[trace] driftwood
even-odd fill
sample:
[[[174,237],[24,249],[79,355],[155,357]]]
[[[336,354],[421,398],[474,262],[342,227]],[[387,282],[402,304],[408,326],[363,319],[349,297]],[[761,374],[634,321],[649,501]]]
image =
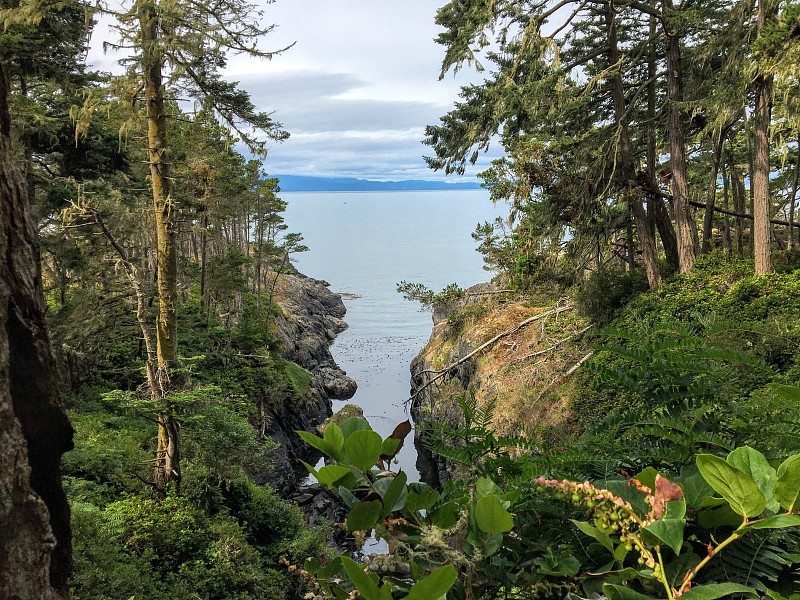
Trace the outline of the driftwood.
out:
[[[423,373],[436,373],[436,375],[417,390],[404,404],[413,401],[418,395],[432,384],[443,377],[451,371],[495,343],[499,340],[518,331],[531,323],[552,315],[557,315],[563,312],[574,309],[573,305],[566,305],[532,316],[527,319],[497,335],[463,357],[452,363],[441,370],[436,371],[432,370],[423,371]]]

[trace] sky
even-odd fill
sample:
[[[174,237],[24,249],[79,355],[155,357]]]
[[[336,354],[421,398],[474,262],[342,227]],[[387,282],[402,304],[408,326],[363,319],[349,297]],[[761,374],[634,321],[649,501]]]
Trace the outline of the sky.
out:
[[[450,73],[438,81],[444,48],[433,41],[441,29],[434,22],[436,11],[446,0],[277,0],[269,5],[262,1],[265,22],[278,25],[259,45],[265,50],[274,50],[294,44],[289,50],[269,61],[232,56],[225,74],[246,89],[259,109],[268,112],[292,134],[288,141],[270,144],[264,167],[268,173],[331,177],[352,177],[378,180],[445,179],[444,174],[429,170],[422,157],[432,151],[422,144],[425,125],[438,123],[438,119],[452,108],[461,86],[481,77],[465,68],[457,77]],[[101,27],[96,33],[90,58],[102,69],[111,69],[115,56],[98,52],[104,34]],[[492,157],[483,155],[478,165],[462,177],[448,176],[448,181],[476,181],[475,174],[487,166]],[[490,154],[497,158],[500,150],[494,149]]]

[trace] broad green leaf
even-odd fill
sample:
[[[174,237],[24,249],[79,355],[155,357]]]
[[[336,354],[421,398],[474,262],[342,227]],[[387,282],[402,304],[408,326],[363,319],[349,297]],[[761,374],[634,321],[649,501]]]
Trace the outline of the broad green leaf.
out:
[[[369,423],[363,417],[350,417],[340,424],[340,428],[342,432],[345,442],[353,432],[363,430],[371,430]]]
[[[323,438],[328,445],[328,449],[327,453],[335,460],[339,461],[342,457],[342,451],[344,443],[344,437],[342,431],[336,423],[331,423],[324,429]]]
[[[681,519],[662,518],[642,529],[658,539],[658,543],[652,545],[658,545],[665,544],[670,547],[674,551],[676,555],[679,555],[683,542],[683,536],[685,524],[685,520]],[[650,542],[653,540],[646,540]]]
[[[346,519],[347,528],[351,531],[368,531],[374,528],[381,514],[382,506],[380,501],[374,500],[372,501],[361,501],[352,508]]]
[[[748,517],[754,517],[760,515],[766,507],[766,499],[754,481],[747,475],[717,456],[708,454],[697,455],[696,461],[702,475],[715,491],[724,497],[736,514]]]
[[[387,490],[383,495],[383,504],[382,517],[385,518],[391,513],[397,510],[402,510],[407,498],[407,489],[406,487],[407,475],[401,470],[392,480]]]
[[[797,510],[800,506],[800,454],[796,454],[786,459],[779,467],[777,471],[777,479],[775,485],[775,498],[783,508],[789,511]]]
[[[356,505],[359,501],[357,497],[353,494],[351,490],[343,486],[339,486],[338,490],[341,497],[345,503],[350,508]]]
[[[382,441],[381,436],[376,432],[369,430],[359,430],[353,432],[346,438],[345,449],[351,463],[361,471],[366,471],[372,468],[376,464],[381,453]]]
[[[485,497],[491,494],[496,494],[501,492],[501,490],[491,479],[484,477],[477,479],[475,487],[476,500],[480,500]]]
[[[317,472],[316,476],[320,484],[328,488],[332,487],[346,476],[352,474],[351,470],[347,467],[336,465],[329,465],[323,467]]]
[[[647,502],[647,495],[639,490],[635,487],[629,484],[628,480],[612,479],[606,481],[603,486],[606,489],[629,503],[636,513],[641,516],[649,513],[651,507]]]
[[[512,505],[516,503],[521,498],[523,491],[521,488],[517,488],[511,490],[504,493],[499,496],[502,501],[508,501]]]
[[[603,584],[603,594],[610,600],[654,600],[654,596],[649,596],[642,594],[624,586],[613,584]]]
[[[378,587],[376,575],[370,575],[364,572],[363,568],[348,557],[342,557],[342,563],[347,574],[365,600],[384,600],[385,596],[383,595]]]
[[[701,560],[699,556],[690,551],[684,553],[670,561],[666,562],[664,566],[664,571],[669,583],[674,587],[678,587],[681,583],[687,571],[693,568],[699,564]]]
[[[729,582],[730,583],[720,583],[694,586],[688,591],[681,596],[681,600],[714,600],[732,594],[749,594],[758,595],[755,589],[743,585]]]
[[[777,514],[758,521],[749,524],[744,530],[748,531],[752,529],[774,529],[800,526],[800,514]]]
[[[687,506],[696,511],[703,507],[703,501],[714,494],[714,490],[703,477],[696,465],[691,465],[681,470],[680,479],[675,481],[682,487]]]
[[[401,443],[401,440],[395,439],[390,437],[383,440],[381,450],[381,456],[392,457],[394,456]]]
[[[776,470],[772,467],[762,453],[748,446],[743,446],[732,451],[726,458],[726,462],[743,472],[755,482],[765,498],[769,509],[774,512],[778,512],[780,506],[774,499],[774,488],[777,478]]]
[[[697,513],[697,521],[703,528],[711,530],[723,527],[732,527],[736,528],[742,524],[743,520],[742,516],[735,513],[729,505],[726,503],[712,510],[702,510]]]
[[[633,478],[637,479],[642,485],[650,488],[651,492],[655,490],[655,481],[656,477],[659,473],[655,468],[651,467],[647,467]]]
[[[432,524],[440,528],[445,529],[452,527],[459,520],[459,509],[457,504],[453,499],[436,507],[430,514],[430,519]]]
[[[310,474],[314,475],[315,479],[318,475],[318,474],[317,470],[313,466],[306,462],[301,460],[301,462],[308,471]]]
[[[457,573],[454,567],[450,565],[445,565],[436,569],[424,578],[413,585],[406,596],[406,600],[437,600],[445,596],[455,582],[457,577]]]
[[[296,430],[296,433],[308,444],[328,456],[331,456],[331,451],[332,447],[328,441],[309,432],[300,430]]]
[[[572,577],[578,573],[581,565],[579,560],[573,556],[559,556],[555,558],[555,565],[546,565],[542,559],[537,559],[533,561],[540,566],[537,570],[539,574],[563,577]]]
[[[408,495],[405,508],[410,511],[429,510],[436,502],[440,496],[438,491],[423,483],[412,483],[408,485]]]
[[[631,567],[625,567],[627,568],[612,570],[605,570],[587,574],[592,577],[612,577],[620,581],[629,581],[637,579],[653,579],[654,577],[651,572],[646,572],[637,570]]]
[[[499,497],[493,494],[490,494],[480,499],[475,506],[475,518],[479,529],[489,534],[503,533],[512,529],[514,525],[513,519],[510,513],[502,506]]]
[[[610,552],[614,553],[614,544],[609,535],[598,528],[593,526],[587,522],[575,520],[570,520],[580,531],[596,540],[605,548]]]
[[[488,557],[493,555],[501,548],[504,537],[502,533],[490,535],[483,548],[483,556]]]

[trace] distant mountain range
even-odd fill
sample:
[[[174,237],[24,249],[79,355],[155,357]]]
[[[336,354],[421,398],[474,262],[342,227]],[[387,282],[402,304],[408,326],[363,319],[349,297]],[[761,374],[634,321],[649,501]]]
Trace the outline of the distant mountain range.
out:
[[[288,192],[311,191],[404,191],[423,190],[470,190],[481,189],[480,183],[474,182],[452,183],[437,181],[414,180],[394,181],[378,181],[350,178],[331,178],[289,175],[273,175],[278,178],[281,191]]]

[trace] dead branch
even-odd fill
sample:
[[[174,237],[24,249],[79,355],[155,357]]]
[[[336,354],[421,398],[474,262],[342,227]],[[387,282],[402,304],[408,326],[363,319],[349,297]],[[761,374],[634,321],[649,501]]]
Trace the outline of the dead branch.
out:
[[[536,401],[537,402],[543,398],[546,393],[556,386],[561,385],[571,376],[587,361],[593,356],[594,352],[592,350],[582,358],[563,375],[555,379],[542,390]]]
[[[594,324],[590,324],[590,325],[575,333],[554,343],[550,346],[548,348],[531,353],[514,360],[505,366],[506,369],[518,363],[550,352],[565,343],[580,336],[594,326]]]

